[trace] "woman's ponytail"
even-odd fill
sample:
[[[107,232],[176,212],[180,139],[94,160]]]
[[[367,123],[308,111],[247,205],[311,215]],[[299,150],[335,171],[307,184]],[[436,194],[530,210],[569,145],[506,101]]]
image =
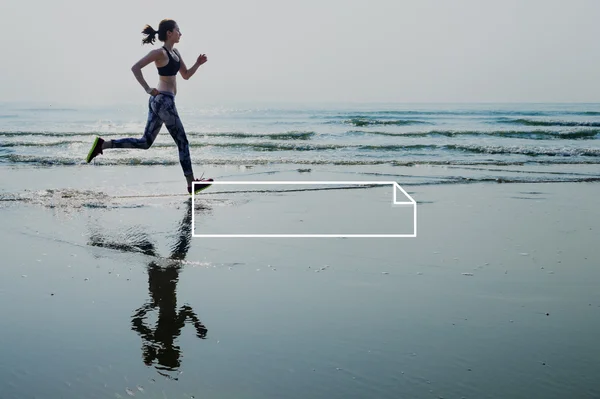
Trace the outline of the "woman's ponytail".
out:
[[[146,25],[141,33],[147,36],[142,40],[142,44],[153,44],[155,40],[155,37],[158,32],[153,29],[150,25]]]

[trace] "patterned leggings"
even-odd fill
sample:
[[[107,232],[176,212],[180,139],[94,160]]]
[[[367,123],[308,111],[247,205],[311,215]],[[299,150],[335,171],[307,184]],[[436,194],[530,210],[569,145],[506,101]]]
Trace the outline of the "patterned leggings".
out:
[[[144,134],[141,138],[127,138],[112,140],[112,148],[128,148],[147,149],[151,147],[164,123],[177,145],[179,153],[179,160],[185,176],[193,175],[188,141],[181,121],[176,108],[173,94],[168,92],[162,92],[156,96],[151,96],[149,100],[149,109],[148,118]]]

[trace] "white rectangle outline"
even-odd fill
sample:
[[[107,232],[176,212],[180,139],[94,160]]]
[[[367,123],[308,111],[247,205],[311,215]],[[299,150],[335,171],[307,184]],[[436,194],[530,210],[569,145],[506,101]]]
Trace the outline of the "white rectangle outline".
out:
[[[312,185],[330,185],[334,184],[339,185],[392,185],[394,188],[392,205],[413,205],[413,214],[414,232],[411,234],[195,234],[195,197],[194,190],[192,190],[192,237],[199,238],[410,238],[417,237],[417,203],[396,181],[217,181],[212,181],[210,185]],[[397,201],[396,189],[400,189],[409,200],[402,202]],[[194,182],[191,184],[206,184],[202,182]]]

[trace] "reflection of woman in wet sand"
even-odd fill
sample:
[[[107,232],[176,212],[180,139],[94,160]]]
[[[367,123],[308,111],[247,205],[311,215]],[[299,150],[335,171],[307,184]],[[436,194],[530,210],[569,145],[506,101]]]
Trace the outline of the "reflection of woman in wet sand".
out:
[[[204,339],[207,333],[206,327],[202,324],[193,310],[189,305],[183,305],[177,312],[176,286],[180,269],[179,265],[173,264],[163,268],[153,262],[148,266],[149,284],[151,300],[136,311],[132,319],[132,329],[138,333],[144,341],[142,349],[144,363],[148,366],[156,362],[156,368],[160,374],[167,376],[163,371],[176,371],[180,365],[180,348],[174,344],[175,339],[179,336],[183,327],[188,320],[194,324],[197,337]],[[145,325],[146,313],[158,307],[159,312],[155,330]]]
[[[184,305],[177,309],[177,300],[176,293],[178,278],[182,266],[180,261],[185,259],[190,246],[192,210],[191,199],[186,201],[186,211],[183,219],[178,227],[170,255],[166,263],[158,259],[151,262],[148,266],[148,272],[150,300],[134,312],[132,319],[132,330],[136,331],[142,338],[143,342],[142,349],[144,363],[149,366],[156,363],[155,367],[160,374],[169,378],[174,378],[167,373],[175,371],[180,367],[181,350],[175,343],[187,321],[195,326],[197,338],[206,339],[207,330],[193,310],[190,305]],[[140,252],[153,257],[159,257],[154,244],[146,234],[137,232],[134,237],[128,237],[124,240],[105,236],[98,233],[91,234],[90,245],[111,248],[126,251]],[[158,319],[155,326],[148,326],[147,321],[147,313],[158,308]]]
[[[172,378],[164,372],[175,371],[179,368],[181,351],[174,341],[181,333],[186,321],[190,321],[195,327],[197,337],[202,339],[206,338],[207,330],[189,305],[183,305],[177,310],[176,288],[181,265],[179,261],[184,259],[189,249],[191,233],[191,219],[192,215],[191,200],[187,200],[186,213],[178,229],[176,240],[169,257],[172,261],[162,268],[154,260],[148,266],[150,300],[140,308],[136,310],[132,318],[132,329],[138,333],[144,341],[142,347],[144,363],[149,366],[156,362],[156,368],[160,374]],[[147,312],[158,308],[158,319],[154,330],[145,324]]]

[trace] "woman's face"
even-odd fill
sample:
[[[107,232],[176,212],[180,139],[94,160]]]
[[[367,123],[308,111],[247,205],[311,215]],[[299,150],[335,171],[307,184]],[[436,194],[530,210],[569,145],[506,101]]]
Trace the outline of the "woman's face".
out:
[[[167,39],[171,39],[174,43],[178,43],[182,35],[180,30],[177,24],[176,24],[172,31],[167,31]]]

